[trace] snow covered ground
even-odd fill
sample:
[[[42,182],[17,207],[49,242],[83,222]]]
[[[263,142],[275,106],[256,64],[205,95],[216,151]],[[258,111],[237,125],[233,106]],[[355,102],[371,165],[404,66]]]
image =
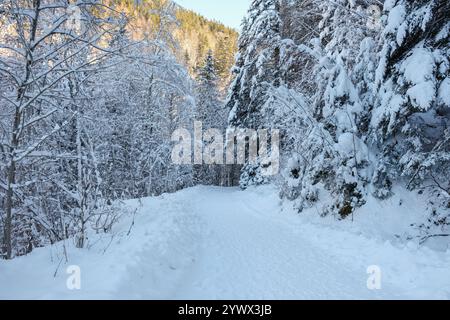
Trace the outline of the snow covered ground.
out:
[[[248,190],[197,187],[161,197],[127,202],[126,206],[138,209],[136,213],[123,218],[110,235],[91,235],[89,249],[79,250],[74,248],[70,241],[66,242],[69,261],[65,262],[62,243],[49,247],[36,250],[28,256],[9,261],[0,261],[0,299],[264,299],[450,299],[450,250],[436,251],[411,242],[395,241],[388,227],[381,226],[388,216],[398,217],[398,230],[409,223],[407,218],[410,208],[403,206],[404,213],[391,214],[397,203],[372,204],[352,221],[336,222],[331,219],[315,218],[314,208],[308,212],[298,215],[285,206],[280,206],[275,187],[267,186]],[[66,272],[68,267],[74,265],[80,268],[81,290],[69,290],[66,283],[70,275]],[[370,290],[367,285],[368,276],[367,268],[375,265],[380,271],[381,289]]]

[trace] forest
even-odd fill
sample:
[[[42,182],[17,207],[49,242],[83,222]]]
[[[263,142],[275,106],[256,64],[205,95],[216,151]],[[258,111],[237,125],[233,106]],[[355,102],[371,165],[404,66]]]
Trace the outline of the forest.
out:
[[[449,160],[450,142],[449,31],[450,4],[445,0],[421,1],[388,0],[383,2],[366,0],[318,1],[253,1],[242,27],[233,80],[225,106],[230,110],[229,126],[257,128],[280,128],[283,132],[281,150],[283,172],[276,178],[282,198],[293,202],[299,212],[320,204],[318,211],[321,216],[334,215],[341,219],[353,218],[354,211],[365,206],[369,199],[386,200],[405,190],[425,195],[428,210],[422,213],[423,221],[412,227],[416,232],[413,236],[423,240],[433,236],[448,237],[450,205],[450,164]],[[243,187],[260,182],[259,173],[260,165],[253,163],[243,167],[240,183]]]
[[[2,1],[0,5],[0,84],[0,194],[1,256],[7,259],[31,252],[34,248],[75,237],[78,248],[86,247],[86,228],[100,232],[108,232],[117,217],[114,201],[172,192],[202,182],[193,176],[193,168],[172,165],[170,158],[172,132],[181,125],[192,126],[193,118],[221,122],[227,117],[218,101],[223,97],[218,84],[228,81],[224,71],[230,63],[229,51],[235,32],[166,1],[146,1],[142,4],[124,1],[11,1]],[[190,38],[183,36],[199,25],[206,30],[198,34],[205,39],[217,34],[217,48],[205,40],[191,44],[196,50],[195,61],[187,63],[182,43],[189,49]],[[206,111],[196,110],[195,104],[213,108]]]
[[[406,237],[423,243],[432,238],[450,239],[450,3],[445,0],[334,0],[253,0],[239,32],[164,0],[0,0],[0,257],[8,260],[28,254],[36,249],[72,238],[77,248],[87,248],[91,234],[108,234],[120,219],[120,203],[126,200],[153,197],[199,185],[248,188],[266,184],[274,185],[282,202],[289,202],[299,214],[313,206],[321,217],[335,216],[337,222],[351,219],[372,201],[388,201],[399,194],[419,194],[427,207]],[[267,164],[258,158],[241,164],[207,164],[179,165],[172,162],[173,132],[180,128],[194,130],[194,121],[201,121],[204,127],[226,131],[232,129],[281,130],[279,174],[268,177],[261,173]],[[206,146],[214,141],[202,141]]]

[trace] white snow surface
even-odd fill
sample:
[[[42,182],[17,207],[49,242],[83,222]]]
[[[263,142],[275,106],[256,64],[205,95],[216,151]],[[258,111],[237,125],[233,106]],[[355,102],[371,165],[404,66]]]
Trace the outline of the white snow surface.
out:
[[[133,215],[123,218],[110,235],[91,235],[89,249],[77,249],[67,240],[68,262],[63,259],[62,243],[33,251],[30,255],[7,261],[0,261],[0,299],[270,299],[450,299],[450,250],[437,251],[411,242],[395,242],[391,236],[409,223],[420,209],[413,195],[403,198],[402,206],[394,200],[381,203],[373,201],[351,221],[337,221],[332,217],[319,219],[314,208],[302,214],[293,213],[288,204],[281,205],[275,186],[265,186],[244,191],[232,188],[197,187],[158,197],[126,202],[126,206],[137,209],[132,228]],[[66,285],[66,267],[77,264],[81,271],[81,290],[69,290]],[[367,289],[367,267],[377,265],[381,270],[381,290]]]

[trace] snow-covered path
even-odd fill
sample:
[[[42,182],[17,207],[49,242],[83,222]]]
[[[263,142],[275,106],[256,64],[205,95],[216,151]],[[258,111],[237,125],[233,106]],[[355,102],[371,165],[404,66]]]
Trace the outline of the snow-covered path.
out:
[[[330,225],[314,223],[288,210],[282,211],[274,188],[270,186],[249,190],[197,187],[169,195],[129,202],[127,206],[138,209],[130,234],[131,217],[124,218],[111,235],[92,235],[90,249],[78,250],[68,243],[69,261],[64,265],[61,244],[35,250],[31,255],[6,262],[0,260],[0,298],[55,299],[369,299],[450,298],[450,252],[439,252],[410,245],[392,244],[381,239],[369,238],[360,233],[346,230],[338,221]],[[66,285],[68,275],[65,268],[70,265],[80,266],[81,274],[81,290],[69,290]],[[381,269],[381,290],[367,289],[367,268],[374,265]]]
[[[406,297],[405,292],[387,287],[379,291],[372,291],[367,288],[367,268],[359,268],[352,264],[344,265],[337,262],[333,254],[315,246],[314,241],[302,233],[302,228],[297,224],[292,224],[292,217],[279,215],[279,209],[271,197],[232,190],[222,190],[201,195],[195,199],[197,211],[206,222],[206,233],[202,243],[202,250],[199,258],[177,293],[176,298],[189,299],[237,299],[324,299],[337,298],[352,299],[391,297]]]

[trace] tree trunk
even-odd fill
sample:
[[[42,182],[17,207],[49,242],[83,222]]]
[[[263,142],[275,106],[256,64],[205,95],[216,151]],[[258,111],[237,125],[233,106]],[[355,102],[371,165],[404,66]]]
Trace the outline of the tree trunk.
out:
[[[27,48],[27,51],[25,65],[25,76],[21,84],[17,90],[17,100],[20,106],[16,107],[12,131],[11,141],[9,149],[9,155],[10,159],[7,171],[7,187],[5,203],[5,215],[6,213],[4,232],[4,248],[6,255],[6,259],[11,259],[13,255],[12,248],[12,228],[14,197],[14,191],[16,179],[16,166],[17,164],[15,158],[19,143],[21,132],[21,123],[24,111],[20,109],[25,98],[25,94],[27,89],[27,83],[30,77],[33,60],[33,48]],[[33,7],[35,16],[32,20],[31,24],[29,41],[27,41],[27,44],[33,43],[35,39],[40,10],[40,0],[33,0]]]
[[[11,160],[11,163],[8,169],[8,182],[6,196],[6,209],[5,207],[6,215],[4,227],[4,249],[6,254],[5,258],[9,260],[12,258],[12,218],[13,196],[13,187],[15,179],[15,162]]]
[[[13,217],[12,215],[14,190],[14,186],[16,178],[16,169],[15,152],[18,146],[18,132],[21,120],[21,116],[20,109],[16,107],[16,110],[12,134],[11,143],[9,150],[9,154],[10,160],[9,165],[7,171],[7,189],[5,203],[5,212],[6,214],[4,228],[4,248],[6,255],[6,259],[8,260],[12,258],[12,221]]]
[[[77,240],[77,248],[84,248],[85,242],[85,204],[83,182],[83,171],[82,152],[81,129],[82,131],[80,120],[80,113],[78,112],[76,120],[76,128],[77,134],[76,132],[77,155],[77,168],[78,180],[77,184],[78,198],[79,196],[78,202],[80,213],[79,212],[80,226],[81,230]]]

